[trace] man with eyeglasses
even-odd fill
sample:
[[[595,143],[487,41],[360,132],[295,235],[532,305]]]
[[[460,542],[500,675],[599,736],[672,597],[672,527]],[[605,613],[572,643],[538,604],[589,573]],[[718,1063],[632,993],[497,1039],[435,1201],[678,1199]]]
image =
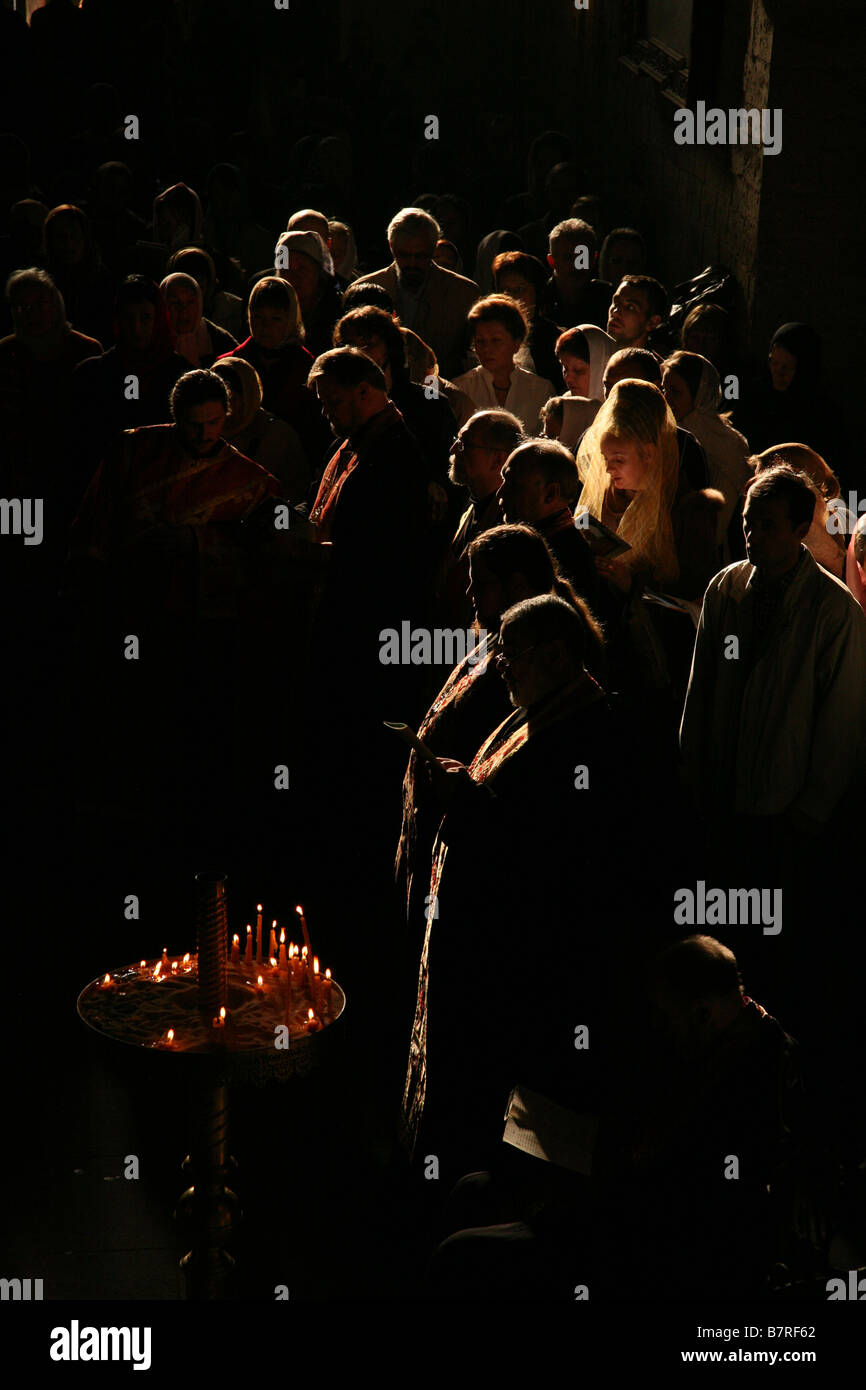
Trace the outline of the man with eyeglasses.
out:
[[[489,410],[475,413],[460,431],[452,447],[448,475],[451,483],[467,488],[470,503],[461,518],[444,563],[438,587],[442,606],[442,622],[448,626],[468,627],[473,619],[472,607],[467,595],[469,545],[479,534],[502,522],[496,498],[506,457],[524,440],[523,427],[515,415],[503,410]]]

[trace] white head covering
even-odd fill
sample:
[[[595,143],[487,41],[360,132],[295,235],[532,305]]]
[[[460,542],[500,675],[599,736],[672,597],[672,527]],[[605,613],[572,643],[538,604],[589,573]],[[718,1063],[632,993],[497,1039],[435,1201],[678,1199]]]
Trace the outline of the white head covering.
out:
[[[588,393],[588,398],[601,402],[603,398],[603,377],[608,360],[617,348],[615,340],[603,330],[595,325],[583,324],[577,326],[586,338],[590,355],[590,379]]]

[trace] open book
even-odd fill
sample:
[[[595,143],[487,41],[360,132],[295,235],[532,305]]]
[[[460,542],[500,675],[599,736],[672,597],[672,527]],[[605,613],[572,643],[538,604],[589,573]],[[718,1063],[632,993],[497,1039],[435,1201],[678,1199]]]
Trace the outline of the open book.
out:
[[[605,558],[615,558],[631,549],[630,545],[596,518],[586,508],[575,511],[575,527],[585,538],[594,556]]]
[[[575,1113],[538,1093],[518,1085],[512,1090],[506,1111],[503,1141],[528,1154],[586,1176],[592,1174],[592,1159],[599,1123],[598,1116]]]

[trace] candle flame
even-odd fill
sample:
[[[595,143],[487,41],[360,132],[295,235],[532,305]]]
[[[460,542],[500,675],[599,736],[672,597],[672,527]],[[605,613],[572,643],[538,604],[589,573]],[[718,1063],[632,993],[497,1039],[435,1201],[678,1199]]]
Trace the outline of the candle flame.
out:
[[[247,934],[251,934],[252,930],[251,924],[247,924],[246,928]]]
[[[325,972],[325,980],[331,980],[332,976],[330,968],[327,968]]]
[[[183,961],[182,963],[186,965],[190,962],[190,954],[188,951],[183,957]]]
[[[260,902],[258,905],[257,903],[257,912],[261,914],[262,908],[262,906]]]
[[[234,946],[239,944],[239,935],[235,933],[232,938]]]
[[[226,1010],[225,1006],[221,1006],[219,1017],[224,1022],[226,1018]]]
[[[319,973],[319,958],[314,956],[313,961],[313,965],[314,975]]]
[[[301,953],[302,958],[306,963],[308,952],[306,946],[303,946]]]
[[[278,964],[277,958],[271,957],[269,962],[273,968],[277,968]]]
[[[157,964],[153,974],[154,980],[159,976],[161,969],[162,963],[160,960]]]
[[[144,967],[146,964],[146,960],[142,959],[139,966]]]
[[[170,1043],[173,1041],[175,1035],[174,1033],[174,1029],[170,1028],[167,1033],[166,1038],[167,1042]]]
[[[303,908],[299,905],[294,909],[299,916],[303,917]]]
[[[178,968],[178,960],[173,961],[171,966],[172,972],[176,972]]]
[[[285,945],[286,939],[285,928],[282,928],[280,934],[280,944],[281,946]]]
[[[104,977],[103,984],[107,986],[110,982],[110,974],[106,973]]]
[[[257,979],[258,988],[263,986],[263,978],[260,974]]]
[[[288,954],[290,958],[294,953],[294,943],[290,941],[288,945]]]
[[[277,924],[277,919],[273,919],[272,924],[272,929],[276,930]]]
[[[314,1017],[314,1012],[312,1008],[308,1008],[308,1021],[312,1021]]]

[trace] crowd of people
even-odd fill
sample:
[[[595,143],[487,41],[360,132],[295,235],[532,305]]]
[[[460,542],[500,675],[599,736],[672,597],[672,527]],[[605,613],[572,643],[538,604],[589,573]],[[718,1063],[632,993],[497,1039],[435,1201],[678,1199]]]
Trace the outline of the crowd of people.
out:
[[[136,727],[140,817],[188,824],[197,852],[232,854],[233,837],[285,815],[263,789],[278,764],[289,767],[296,853],[338,935],[356,1026],[375,1040],[383,1121],[390,1103],[401,1137],[394,1164],[436,1165],[442,1203],[429,1290],[444,1297],[592,1285],[617,1296],[640,1267],[669,1295],[766,1293],[773,1270],[819,1272],[862,1214],[838,1195],[864,1155],[858,1089],[856,862],[866,709],[866,529],[841,497],[859,482],[822,381],[818,331],[790,322],[760,345],[722,304],[697,302],[676,326],[647,239],[637,227],[611,225],[556,134],[534,145],[531,189],[503,204],[503,224],[468,246],[465,200],[419,192],[411,205],[377,209],[387,265],[360,250],[339,190],[266,229],[248,211],[239,167],[215,164],[201,189],[155,179],[149,208],[135,203],[131,171],[115,157],[92,168],[85,195],[50,207],[34,170],[4,212],[5,337],[0,342],[2,496],[44,500],[44,535],[38,551],[3,533],[3,566],[21,621],[54,623],[70,746],[70,804],[108,818],[133,793],[118,785],[113,727]],[[590,1164],[555,1170],[502,1144],[503,1114],[516,1084],[598,1127]],[[674,894],[700,884],[723,895],[782,890],[783,929],[729,911],[678,921]],[[409,628],[406,659],[384,661],[385,634]],[[142,681],[130,691],[121,659],[134,636]],[[424,634],[469,634],[450,661]],[[418,732],[412,753],[382,724],[387,718]],[[391,960],[369,955],[370,922]]]

